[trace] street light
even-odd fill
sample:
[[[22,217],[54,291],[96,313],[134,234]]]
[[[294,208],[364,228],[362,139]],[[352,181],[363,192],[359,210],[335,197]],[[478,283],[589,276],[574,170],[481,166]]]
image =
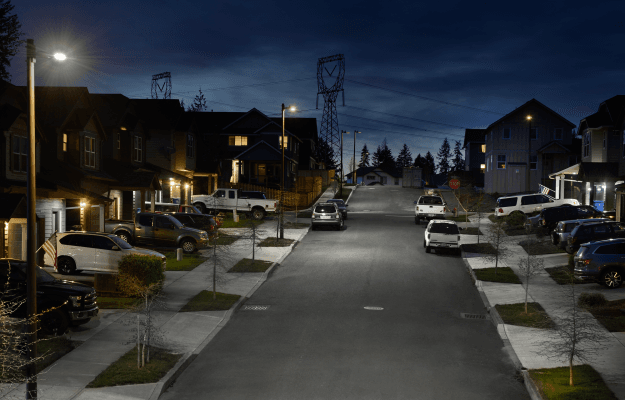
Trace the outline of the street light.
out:
[[[37,306],[36,297],[37,293],[36,284],[36,200],[36,189],[35,120],[34,65],[36,61],[36,48],[33,39],[27,39],[27,52],[26,56],[27,70],[27,84],[29,119],[29,151],[27,173],[27,299],[28,329],[27,327],[28,345],[27,357],[29,362],[26,367],[26,399],[37,399],[36,365],[33,363],[37,356],[37,335],[36,324]],[[59,61],[65,60],[66,56],[61,53],[56,53],[53,58]]]
[[[528,154],[527,158],[526,179],[526,191],[529,192],[531,191],[530,178],[530,171],[531,149],[531,130],[532,132],[531,124],[532,116],[529,114],[526,118],[529,123],[528,142]]]
[[[295,105],[291,105],[287,107],[282,102],[282,134],[281,138],[282,156],[281,186],[280,195],[280,206],[279,227],[280,225],[279,234],[279,238],[282,239],[284,238],[284,230],[283,226],[284,218],[284,187],[285,165],[284,161],[285,145],[285,110],[287,109],[292,112],[296,111]]]

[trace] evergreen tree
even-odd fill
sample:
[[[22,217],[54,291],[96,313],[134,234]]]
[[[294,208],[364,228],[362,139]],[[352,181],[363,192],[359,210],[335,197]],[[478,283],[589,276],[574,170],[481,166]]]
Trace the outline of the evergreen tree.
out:
[[[376,150],[373,154],[372,159],[372,166],[374,167],[378,167],[381,165],[382,155],[382,149],[380,145],[379,144]]]
[[[205,96],[203,94],[201,88],[199,90],[199,94],[195,96],[194,102],[192,104],[188,109],[187,111],[196,112],[201,112],[206,110],[207,108]]]
[[[425,173],[424,175],[429,179],[430,176],[435,173],[436,167],[435,163],[434,158],[430,152],[429,150],[426,154],[425,159]]]
[[[379,165],[383,170],[391,171],[395,170],[396,166],[395,160],[390,149],[387,144],[385,137],[379,149],[380,149],[379,161]]]
[[[437,154],[438,161],[438,171],[446,177],[450,170],[449,159],[451,155],[450,146],[447,138],[445,138],[443,143]]]
[[[0,79],[10,82],[10,75],[6,69],[11,66],[11,58],[15,56],[20,46],[24,42],[19,40],[19,38],[24,33],[20,31],[21,25],[16,14],[10,15],[14,7],[9,0],[0,0]]]
[[[182,100],[184,99],[180,100],[180,105],[182,109],[186,111],[184,100]]]
[[[452,161],[452,171],[463,171],[465,167],[465,165],[463,157],[461,150],[461,142],[459,141],[455,141],[454,154]]]
[[[327,169],[336,169],[337,165],[335,163],[334,149],[324,140],[320,139],[317,146],[316,145],[316,149],[317,161],[325,163]]]
[[[421,156],[420,152],[416,157],[415,157],[413,166],[416,167],[425,168],[426,164],[425,158]]]
[[[361,154],[361,159],[358,165],[359,168],[364,167],[369,167],[370,165],[369,152],[366,144],[365,144],[362,149]]]
[[[402,170],[404,166],[405,167],[410,167],[413,163],[411,152],[406,144],[403,144],[403,146],[399,153],[399,154],[396,161],[396,165],[397,169]]]

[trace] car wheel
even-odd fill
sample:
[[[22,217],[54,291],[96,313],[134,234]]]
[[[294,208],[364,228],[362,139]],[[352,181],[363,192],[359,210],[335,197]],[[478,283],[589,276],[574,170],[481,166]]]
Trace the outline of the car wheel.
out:
[[[76,266],[74,260],[68,257],[62,257],[58,259],[58,261],[57,270],[63,275],[68,275],[74,273],[76,270]]]
[[[59,336],[64,334],[67,330],[69,326],[69,321],[67,316],[59,309],[53,309],[42,314],[39,322],[41,330],[44,334],[54,336]]]
[[[569,254],[574,254],[575,252],[571,247],[567,245],[565,248],[565,251]]]
[[[428,253],[432,252],[431,251],[431,247],[430,246],[426,246],[425,248],[425,252]]]
[[[557,245],[558,243],[558,239],[556,234],[552,232],[551,239],[552,244]]]
[[[415,216],[415,224],[418,225],[420,224],[420,222],[419,218]]]
[[[187,240],[183,240],[180,244],[180,246],[183,250],[183,252],[188,253],[192,253],[196,250],[196,246],[194,242],[192,240],[186,239]]]
[[[265,214],[264,210],[263,210],[259,208],[254,208],[252,211],[252,218],[255,220],[261,220],[263,219]]]
[[[426,243],[425,238],[423,242],[423,247],[426,248]]]
[[[128,243],[130,243],[130,241],[131,239],[129,234],[125,232],[118,232],[116,235],[121,239]]]
[[[203,214],[206,214],[206,207],[203,203],[199,202],[198,202],[193,205]]]
[[[607,271],[602,274],[602,282],[607,288],[612,289],[620,287],[622,284],[622,273],[617,270],[613,269]]]

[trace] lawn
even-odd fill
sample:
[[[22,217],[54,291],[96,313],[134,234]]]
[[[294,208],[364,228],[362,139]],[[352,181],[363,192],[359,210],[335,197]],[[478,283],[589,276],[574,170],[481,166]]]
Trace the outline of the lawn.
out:
[[[259,221],[253,220],[248,219],[245,213],[238,212],[239,221],[235,223],[233,219],[233,213],[225,213],[225,216],[221,220],[222,224],[219,228],[242,228],[249,227],[251,223],[258,225],[264,223],[264,219]]]
[[[214,237],[209,240],[209,245],[212,246],[216,244],[216,245],[220,246],[225,246],[233,244],[235,241],[239,239],[239,236],[235,236],[224,234],[219,234],[216,239]],[[168,271],[169,269],[169,260],[168,262]]]
[[[527,241],[522,241],[518,244],[523,247],[526,252],[531,255],[542,255],[558,253],[566,253],[565,251],[557,246],[553,245],[550,241],[542,241],[529,245]]]
[[[467,218],[465,218],[468,216],[469,217],[475,214],[472,213],[469,213],[467,216],[464,215],[460,215],[456,217],[450,217],[446,219],[457,222],[466,222]],[[470,220],[469,221],[470,223]]]
[[[495,272],[495,267],[491,268],[484,268],[472,270],[475,274],[477,279],[483,281],[504,283],[521,284],[521,282],[511,268],[507,267],[498,267]]]
[[[141,302],[141,299],[136,298],[120,297],[112,297],[98,296],[97,300],[97,304],[100,309],[128,309],[133,308]]]
[[[183,257],[181,261],[177,261],[176,252],[167,251],[161,253],[166,256],[167,260],[167,271],[188,271],[192,270],[199,265],[204,262],[207,258],[202,256],[198,253],[184,254],[183,252]]]
[[[177,363],[182,354],[174,354],[162,349],[150,347],[150,362],[140,369],[137,368],[137,347],[135,346],[128,352],[121,357],[102,372],[91,382],[87,386],[87,388],[94,388],[125,385],[152,383],[158,382]]]
[[[521,326],[534,328],[549,329],[553,328],[555,325],[543,308],[538,303],[532,302],[528,304],[528,314],[525,313],[525,303],[507,304],[498,304],[494,306],[505,324]]]
[[[570,269],[566,266],[555,267],[545,268],[545,270],[555,282],[561,285],[571,284],[573,278],[573,284],[584,284],[589,283],[576,278],[572,277]]]
[[[345,202],[353,190],[343,187],[342,191],[338,189],[334,197],[336,199],[343,199]]]
[[[473,235],[484,235],[480,232],[478,227],[470,227],[468,228],[463,228],[460,232],[460,234]]]
[[[312,216],[312,211],[305,211],[297,214],[297,218],[310,219]]]
[[[264,272],[274,263],[270,261],[257,260],[253,260],[248,258],[244,258],[232,267],[228,272]]]
[[[186,305],[181,308],[180,312],[214,311],[229,310],[241,296],[239,295],[228,294],[216,292],[216,297],[214,300],[212,291],[203,290],[190,300]]]
[[[296,241],[292,239],[277,239],[273,237],[268,237],[260,242],[258,245],[260,247],[287,247],[294,243]]]
[[[588,365],[579,365],[573,367],[574,386],[569,386],[569,368],[565,367],[528,370],[530,376],[535,383],[542,395],[542,399],[549,400],[561,399],[572,400],[585,400],[589,399],[598,400],[616,400],[616,397],[607,386],[597,371]]]
[[[40,337],[37,343],[37,350],[38,354],[41,359],[37,362],[36,369],[36,373],[40,372],[57,361],[66,354],[70,352],[83,342],[69,340],[66,336],[56,336],[58,337],[42,338]],[[26,378],[24,369],[14,368],[10,368],[10,362],[13,357],[8,353],[4,355],[5,367],[0,374],[0,383],[12,383],[23,382]],[[4,345],[8,347],[8,335],[5,331],[4,340]]]
[[[464,252],[474,253],[487,254],[494,254],[496,250],[489,242],[478,243],[470,244],[462,244],[461,247]]]
[[[625,309],[625,299],[611,301],[610,300],[606,306],[589,308],[588,311],[592,313],[595,318],[610,332],[625,332],[625,312],[622,311]]]

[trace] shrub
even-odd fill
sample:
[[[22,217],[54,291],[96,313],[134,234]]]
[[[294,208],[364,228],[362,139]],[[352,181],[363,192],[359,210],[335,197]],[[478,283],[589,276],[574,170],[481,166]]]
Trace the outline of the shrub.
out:
[[[588,308],[601,307],[607,305],[608,301],[602,293],[588,293],[584,292],[579,295],[578,300],[578,306],[584,308]]]
[[[135,295],[135,289],[131,288],[132,285],[125,284],[130,282],[137,283],[144,287],[148,287],[154,284],[160,284],[164,281],[165,277],[161,258],[156,256],[140,255],[132,254],[123,257],[119,263],[118,282],[118,286],[123,293],[130,295]]]
[[[506,217],[506,223],[511,226],[523,226],[525,222],[526,218],[527,217],[523,214],[519,212],[514,212],[512,213]]]

